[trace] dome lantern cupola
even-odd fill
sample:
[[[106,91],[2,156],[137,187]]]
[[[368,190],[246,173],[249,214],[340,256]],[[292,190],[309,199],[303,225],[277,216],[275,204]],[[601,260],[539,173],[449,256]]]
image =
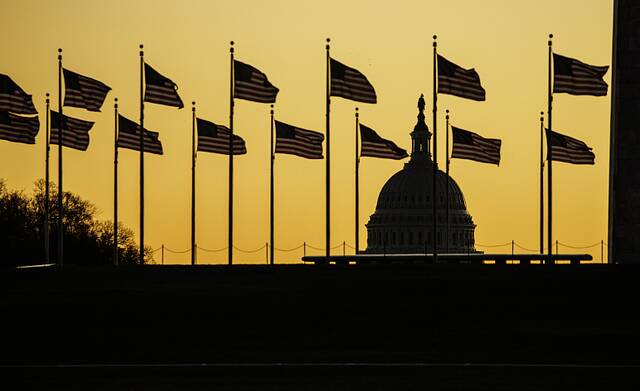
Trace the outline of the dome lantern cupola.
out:
[[[425,117],[424,113],[425,107],[425,101],[422,93],[418,101],[418,105],[419,113],[417,117],[417,122],[411,135],[412,139],[412,149],[410,162],[418,161],[431,160],[430,145],[430,140],[432,135],[428,127],[425,122]]]

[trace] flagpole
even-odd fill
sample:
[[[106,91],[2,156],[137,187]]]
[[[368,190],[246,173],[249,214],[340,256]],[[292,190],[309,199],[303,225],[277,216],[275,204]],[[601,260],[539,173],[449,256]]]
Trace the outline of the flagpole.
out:
[[[548,177],[548,223],[547,221],[548,227],[548,264],[553,264],[552,255],[552,160],[550,144],[551,143],[547,142]],[[548,47],[548,126],[549,131],[552,131],[552,103],[553,99],[551,71],[552,73],[552,42],[553,34],[549,34]]]
[[[192,160],[191,197],[191,264],[195,266],[196,258],[196,248],[195,237],[196,233],[195,222],[195,211],[196,207],[195,186],[196,164],[196,145],[195,124],[196,114],[195,101],[192,101]]]
[[[58,255],[58,265],[63,267],[63,184],[63,119],[62,96],[62,50],[60,47],[58,50],[58,106],[59,110],[58,127],[58,247],[57,251]]]
[[[449,172],[450,165],[449,150],[449,111],[450,110],[446,109],[446,176],[447,182],[446,189],[446,215],[445,217],[446,221],[445,232],[446,252],[449,253],[449,190],[449,183],[450,179]]]
[[[330,255],[330,43],[330,38],[326,38],[326,53],[326,176],[326,211],[325,222],[326,226],[325,247],[326,262],[329,263]]]
[[[270,263],[272,266],[275,262],[274,255],[274,165],[275,161],[274,146],[274,106],[272,103],[270,106],[270,130],[271,134],[270,153],[270,250]]]
[[[144,264],[144,137],[143,139],[144,131],[144,98],[143,91],[144,87],[143,83],[144,77],[144,58],[143,45],[139,44],[140,52],[140,118],[139,140],[140,158],[140,238],[139,261],[140,265]]]
[[[540,206],[539,210],[540,214],[540,220],[539,224],[540,234],[539,242],[540,250],[540,255],[544,254],[544,195],[543,197],[544,189],[544,158],[543,154],[544,136],[544,112],[540,112]]]
[[[433,233],[433,262],[437,263],[437,193],[436,189],[437,183],[437,173],[438,169],[437,158],[437,90],[436,86],[437,82],[437,72],[436,68],[437,64],[437,35],[433,35],[433,112],[433,172],[432,195]]]
[[[45,263],[49,263],[51,258],[49,252],[49,148],[49,92],[46,93],[47,111],[46,115],[45,136],[44,161],[44,234],[44,257]]]
[[[49,225],[50,211],[49,196],[50,178],[49,174],[50,158],[50,102],[49,93],[46,93],[46,116],[45,139],[45,198],[44,202],[45,212],[44,239],[45,259],[45,263],[50,264],[50,236],[49,232],[50,228]]]
[[[230,108],[229,125],[230,133],[228,149],[229,157],[229,186],[228,193],[229,191],[228,208],[228,263],[229,265],[233,264],[233,138],[234,98],[234,43],[232,40],[230,43]]]
[[[359,249],[359,155],[358,151],[359,143],[359,119],[358,106],[355,109],[355,253],[357,256]]]
[[[113,230],[114,234],[114,248],[113,261],[115,266],[118,266],[119,262],[118,257],[118,147],[117,143],[118,135],[118,98],[115,98],[114,101],[114,226]]]

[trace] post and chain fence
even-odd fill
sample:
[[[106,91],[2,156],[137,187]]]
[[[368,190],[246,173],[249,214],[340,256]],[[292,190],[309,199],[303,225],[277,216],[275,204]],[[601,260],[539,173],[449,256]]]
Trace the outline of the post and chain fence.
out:
[[[317,253],[312,255],[324,255],[325,251],[325,247],[316,247],[305,241],[297,246],[289,248],[282,248],[274,247],[274,254],[286,255],[288,259],[282,260],[276,255],[276,262],[287,263],[300,263],[302,257],[309,255],[308,252],[310,250]],[[474,246],[479,249],[488,252],[504,254],[509,253],[516,254],[516,248],[519,253],[532,253],[536,254],[540,253],[540,248],[535,249],[525,246],[514,240],[496,244],[491,244],[475,243]],[[561,248],[572,250],[591,250],[600,247],[600,256],[599,261],[594,255],[594,261],[602,263],[605,263],[605,248],[609,245],[603,240],[589,245],[581,246],[567,244],[556,240],[553,248],[555,254],[558,254]],[[152,254],[160,253],[160,263],[165,265],[165,252],[171,254],[180,255],[190,253],[192,249],[180,250],[176,250],[169,248],[163,244],[159,247],[152,250]],[[258,253],[265,249],[265,257],[264,262],[269,264],[269,243],[266,243],[259,247],[254,249],[245,249],[234,246],[234,250],[244,254],[250,255]],[[334,251],[338,249],[342,249],[342,255],[352,255],[356,253],[355,247],[347,242],[343,241],[335,246],[331,247],[329,251]],[[210,254],[220,253],[227,250],[228,246],[212,249],[196,245],[194,249]],[[198,262],[202,264],[225,263],[223,262],[212,262]],[[548,247],[543,247],[542,253],[546,254]],[[300,255],[293,254],[295,251],[303,250]],[[179,262],[173,261],[172,264],[183,264],[188,262]],[[349,253],[347,254],[347,248],[349,249]]]

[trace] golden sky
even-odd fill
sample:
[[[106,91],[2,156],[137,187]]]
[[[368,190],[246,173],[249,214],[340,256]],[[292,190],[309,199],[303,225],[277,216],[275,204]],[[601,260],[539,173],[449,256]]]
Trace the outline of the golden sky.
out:
[[[323,133],[325,128],[325,39],[330,36],[332,57],[363,72],[376,89],[378,104],[360,104],[339,98],[332,98],[332,245],[354,242],[354,107],[360,107],[361,121],[407,150],[411,147],[409,134],[415,123],[417,97],[424,92],[427,102],[427,125],[432,126],[432,34],[438,34],[439,53],[463,67],[476,69],[487,92],[486,102],[475,102],[447,95],[438,96],[438,159],[444,168],[444,109],[449,108],[454,125],[503,141],[500,167],[463,160],[452,160],[451,174],[463,190],[469,210],[475,221],[477,250],[510,252],[510,246],[493,249],[480,246],[514,241],[531,249],[538,249],[539,157],[539,112],[546,109],[547,79],[547,34],[554,33],[554,51],[594,65],[611,65],[612,0],[362,1],[238,0],[194,1],[161,0],[53,1],[2,1],[0,73],[8,74],[33,97],[43,124],[35,146],[0,141],[0,177],[5,178],[9,187],[31,191],[34,181],[44,176],[44,133],[45,93],[50,91],[57,111],[57,48],[63,48],[64,67],[102,81],[112,87],[101,113],[65,107],[65,114],[95,122],[88,151],[64,150],[64,187],[97,204],[101,219],[113,219],[113,97],[119,97],[120,113],[136,121],[139,116],[139,43],[145,44],[145,61],[178,84],[186,109],[145,104],[145,128],[160,132],[165,156],[145,156],[146,206],[145,242],[155,248],[188,249],[190,238],[190,202],[191,100],[197,101],[197,116],[226,125],[229,117],[229,41],[236,41],[236,59],[260,68],[280,90],[276,106],[276,119]],[[607,240],[610,97],[555,95],[553,129],[582,140],[592,147],[597,158],[595,167],[554,163],[554,240],[579,247]],[[269,240],[269,106],[236,99],[234,131],[246,140],[248,154],[235,159],[235,246],[245,250],[257,249]],[[294,248],[304,241],[315,247],[324,247],[325,163],[286,155],[276,155],[276,248]],[[197,244],[214,250],[227,245],[227,156],[200,153],[197,164]],[[387,179],[402,167],[402,161],[362,158],[360,174],[360,246],[366,246],[366,222],[374,210],[379,191]],[[120,150],[119,219],[129,227],[138,230],[139,186],[138,151]],[[265,262],[265,250],[250,254],[236,253],[234,260],[241,262]],[[227,253],[198,253],[200,263],[225,263]],[[287,253],[276,252],[277,261],[299,261],[301,250]],[[190,255],[166,253],[164,262],[187,263]],[[57,146],[52,146],[51,178],[57,182]],[[589,250],[599,261],[600,247]],[[604,78],[610,83],[611,71]]]

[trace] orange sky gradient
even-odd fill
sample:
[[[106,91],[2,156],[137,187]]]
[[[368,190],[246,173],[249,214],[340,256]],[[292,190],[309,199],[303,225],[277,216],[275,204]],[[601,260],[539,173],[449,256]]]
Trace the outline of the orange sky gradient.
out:
[[[594,65],[612,65],[612,0],[469,1],[337,1],[172,1],[168,0],[54,1],[26,0],[2,3],[1,73],[7,74],[32,96],[43,123],[35,146],[0,141],[0,174],[10,188],[31,192],[35,180],[44,177],[44,134],[45,92],[49,92],[57,109],[57,48],[63,48],[63,64],[68,69],[97,79],[112,87],[100,114],[74,108],[64,108],[67,115],[95,122],[88,151],[64,150],[64,187],[97,204],[101,219],[113,220],[113,98],[119,97],[120,113],[137,122],[139,115],[139,43],[145,44],[145,61],[177,84],[186,109],[145,104],[145,128],[159,132],[165,156],[145,156],[146,245],[177,250],[189,249],[190,233],[191,100],[196,100],[198,116],[227,126],[229,113],[229,41],[236,41],[236,59],[258,67],[280,91],[275,109],[278,120],[325,133],[325,39],[330,36],[332,57],[363,72],[376,89],[379,102],[373,106],[333,97],[331,122],[332,188],[332,245],[354,242],[354,107],[360,107],[361,121],[407,150],[411,148],[409,133],[416,121],[418,95],[425,93],[427,124],[432,127],[432,34],[438,34],[439,53],[457,64],[477,70],[488,96],[484,103],[441,94],[438,101],[439,164],[444,169],[445,109],[451,110],[452,124],[488,137],[503,139],[500,167],[453,159],[450,172],[465,194],[467,206],[476,224],[476,249],[488,252],[511,252],[511,245],[491,249],[483,246],[514,241],[534,251],[538,248],[539,158],[539,114],[547,105],[547,34],[554,33],[554,51]],[[585,141],[597,155],[594,167],[554,163],[554,241],[582,247],[607,239],[610,108],[610,89],[607,97],[555,95],[553,129]],[[246,140],[248,154],[235,158],[235,245],[244,250],[260,249],[269,239],[269,105],[236,100],[234,131]],[[276,249],[294,248],[304,241],[315,247],[324,247],[325,163],[286,155],[276,155]],[[227,245],[227,156],[200,153],[197,162],[197,245],[217,250]],[[365,223],[374,210],[379,191],[386,180],[403,166],[401,161],[363,158],[360,168],[360,243],[366,245]],[[138,233],[139,159],[137,151],[120,150],[119,220]],[[265,250],[249,254],[236,252],[233,260],[239,263],[265,263]],[[198,263],[226,263],[227,252],[198,252]],[[276,261],[299,263],[302,249],[291,252],[276,252]],[[165,253],[165,263],[189,263],[189,254]],[[57,182],[57,146],[52,146],[51,179]],[[589,252],[600,261],[600,245],[586,251],[560,247],[560,252]],[[323,254],[308,248],[307,254]],[[611,71],[604,78],[610,83]]]

